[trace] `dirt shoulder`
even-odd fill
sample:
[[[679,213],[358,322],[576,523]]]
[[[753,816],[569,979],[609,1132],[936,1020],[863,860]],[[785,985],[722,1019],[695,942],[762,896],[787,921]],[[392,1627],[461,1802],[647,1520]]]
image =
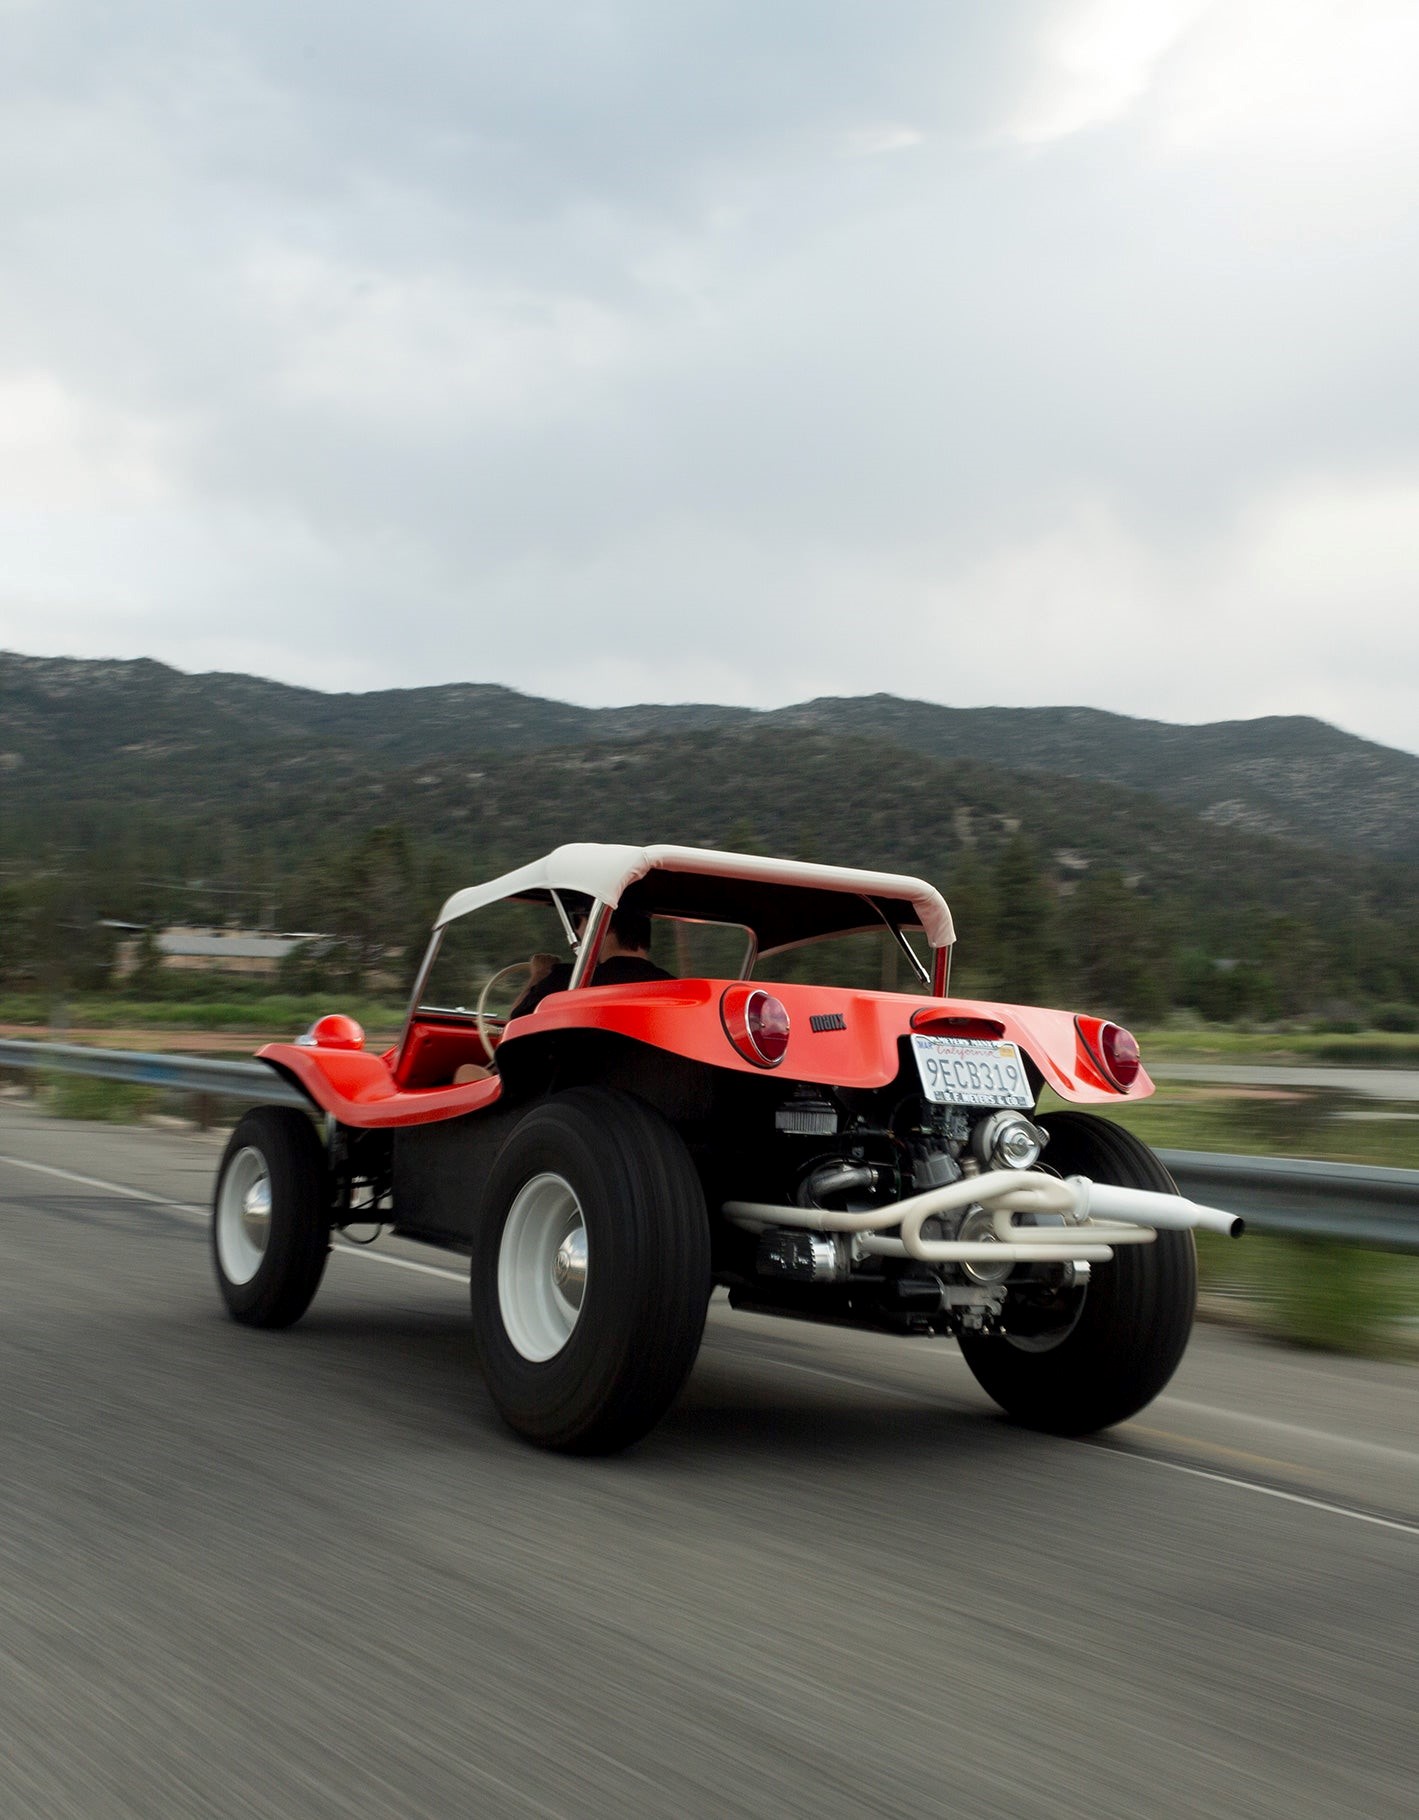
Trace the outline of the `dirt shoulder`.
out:
[[[64,1042],[86,1046],[146,1052],[179,1052],[193,1054],[250,1054],[274,1037],[271,1032],[198,1031],[189,1029],[69,1027],[61,1033],[46,1027],[14,1023],[0,1023],[0,1036],[39,1042]]]

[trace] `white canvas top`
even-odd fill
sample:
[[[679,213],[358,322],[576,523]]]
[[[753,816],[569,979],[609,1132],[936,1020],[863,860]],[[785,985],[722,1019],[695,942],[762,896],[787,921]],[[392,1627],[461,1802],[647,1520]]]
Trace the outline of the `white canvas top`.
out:
[[[914,877],[673,845],[636,846],[613,844],[576,843],[561,846],[543,858],[489,882],[456,892],[444,905],[436,922],[439,927],[486,905],[534,891],[553,890],[577,892],[615,907],[628,887],[656,870],[768,886],[816,890],[869,898],[908,910],[935,948],[948,947],[956,939],[949,908],[935,887]]]

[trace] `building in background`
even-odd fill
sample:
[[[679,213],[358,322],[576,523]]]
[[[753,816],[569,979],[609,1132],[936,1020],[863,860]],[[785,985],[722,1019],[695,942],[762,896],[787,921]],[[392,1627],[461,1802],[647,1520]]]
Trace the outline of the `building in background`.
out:
[[[250,978],[275,980],[282,961],[303,943],[325,940],[321,936],[299,932],[276,934],[234,930],[215,930],[208,928],[172,927],[155,933],[153,941],[158,961],[163,970],[229,974]],[[125,939],[119,942],[114,972],[117,979],[129,978],[140,962],[142,936]]]

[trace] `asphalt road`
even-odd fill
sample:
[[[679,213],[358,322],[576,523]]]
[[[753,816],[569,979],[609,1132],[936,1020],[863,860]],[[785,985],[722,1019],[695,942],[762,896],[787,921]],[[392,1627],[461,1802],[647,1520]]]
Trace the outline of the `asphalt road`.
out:
[[[1016,1431],[994,1416],[949,1342],[904,1342],[736,1316],[717,1305],[688,1391],[655,1436],[621,1460],[579,1463],[537,1453],[500,1428],[475,1372],[458,1261],[409,1247],[336,1256],[306,1322],[283,1336],[238,1329],[221,1314],[194,1205],[205,1200],[218,1148],[205,1138],[66,1125],[0,1105],[0,1813],[7,1820],[184,1816],[815,1816],[1406,1816],[1419,1810],[1419,1370],[1305,1356],[1201,1328],[1170,1394],[1103,1442],[1065,1443]]]

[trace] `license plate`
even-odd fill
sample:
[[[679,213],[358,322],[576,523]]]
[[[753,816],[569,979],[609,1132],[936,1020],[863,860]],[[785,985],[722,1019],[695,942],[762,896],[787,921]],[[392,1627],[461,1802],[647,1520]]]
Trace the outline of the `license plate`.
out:
[[[933,1102],[967,1106],[1032,1108],[1033,1097],[1017,1044],[915,1034],[911,1038],[924,1095]]]

